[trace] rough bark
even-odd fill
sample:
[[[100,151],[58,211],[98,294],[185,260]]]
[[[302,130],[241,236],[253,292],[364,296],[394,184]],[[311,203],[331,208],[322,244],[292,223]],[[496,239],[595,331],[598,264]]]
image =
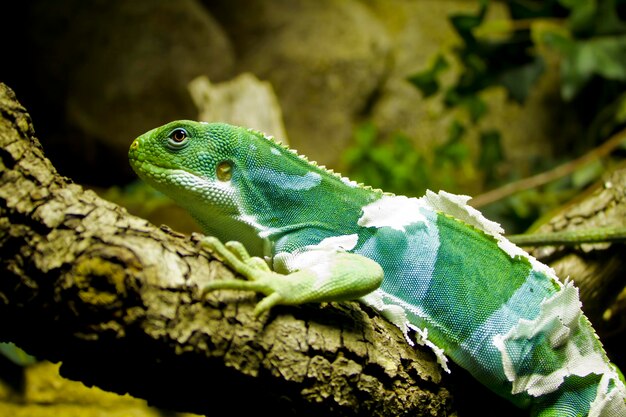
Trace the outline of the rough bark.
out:
[[[534,249],[531,253],[540,260],[551,265],[562,279],[570,277],[579,288],[585,314],[589,317],[605,346],[612,360],[624,369],[626,365],[624,342],[626,334],[626,285],[624,278],[626,272],[625,243],[603,243],[601,244],[585,244],[574,246],[546,247]],[[536,231],[539,233],[548,233],[554,231],[620,227],[626,226],[626,165],[606,174],[603,180],[564,207]]]
[[[187,237],[164,228],[158,228],[58,175],[43,153],[26,110],[17,102],[12,91],[0,82],[0,318],[0,339],[13,341],[40,358],[62,362],[61,372],[64,376],[119,393],[128,393],[169,409],[215,415],[218,409],[236,415],[264,411],[277,415],[311,415],[434,416],[451,414],[451,399],[431,354],[407,345],[397,328],[355,302],[276,309],[256,320],[251,313],[258,296],[248,293],[221,290],[202,299],[198,288],[215,277],[231,274],[222,264],[196,246],[198,236]]]

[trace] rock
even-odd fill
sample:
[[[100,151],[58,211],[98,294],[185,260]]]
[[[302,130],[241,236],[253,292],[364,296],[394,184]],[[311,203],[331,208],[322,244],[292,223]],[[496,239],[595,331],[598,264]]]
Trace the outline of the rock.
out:
[[[198,117],[186,85],[198,76],[206,76],[214,85],[246,71],[272,84],[282,108],[284,123],[293,147],[312,159],[342,170],[340,155],[352,141],[354,126],[365,120],[373,122],[383,138],[402,133],[425,155],[447,139],[450,121],[465,114],[444,108],[441,97],[424,99],[406,78],[425,68],[436,53],[442,51],[449,57],[459,41],[447,20],[452,13],[475,13],[479,4],[462,0],[319,0],[271,0],[261,2],[241,0],[184,0],[179,2],[136,0],[132,2],[64,0],[53,3],[35,0],[28,7],[20,4],[24,19],[10,21],[15,29],[5,29],[9,47],[22,53],[0,70],[22,75],[22,85],[9,82],[31,110],[41,137],[58,141],[46,151],[63,173],[81,182],[103,185],[134,179],[126,160],[127,145],[138,134],[172,119]],[[526,165],[553,152],[555,138],[566,138],[576,124],[563,121],[558,99],[558,74],[553,70],[542,79],[524,107],[507,101],[502,89],[495,88],[483,93],[491,112],[480,123],[480,129],[498,129],[501,133],[507,163]],[[475,194],[482,190],[481,179],[468,176],[459,186],[467,193]],[[497,2],[490,5],[490,19],[507,19],[506,6]],[[478,152],[477,129],[469,129],[467,138],[475,157]],[[443,76],[448,86],[458,73],[451,58],[452,69]],[[258,107],[253,111],[246,110],[245,118],[264,109]],[[222,108],[214,117],[225,118]],[[32,40],[22,46],[22,37]],[[230,108],[231,115],[242,110]]]
[[[280,105],[270,83],[261,81],[250,73],[244,73],[226,82],[214,84],[205,76],[201,76],[193,80],[188,87],[195,104],[199,111],[198,120],[209,122],[214,122],[218,121],[251,128],[272,136],[278,141],[288,145],[287,137],[283,123]]]
[[[338,164],[340,151],[351,141],[355,119],[366,110],[372,97],[380,86],[387,72],[390,46],[386,31],[370,10],[359,1],[335,0],[313,1],[301,0],[277,0],[264,2],[222,1],[204,2],[230,35],[241,57],[237,66],[240,70],[250,71],[272,83],[280,100],[288,133],[293,147],[311,159],[334,165]]]
[[[125,159],[129,144],[138,134],[171,120],[181,118],[196,118],[197,112],[186,88],[188,82],[200,75],[206,75],[217,81],[231,77],[234,59],[230,43],[218,24],[196,0],[183,0],[178,2],[143,0],[128,2],[122,0],[86,2],[74,0],[64,2],[60,7],[55,3],[39,1],[33,9],[33,39],[42,54],[38,71],[39,84],[52,86],[50,91],[60,95],[43,101],[52,102],[65,98],[60,116],[68,126],[57,126],[62,155],[53,155],[56,164],[63,171],[64,165],[58,159],[69,159],[73,161],[70,175],[80,181],[98,182],[110,180],[106,167],[113,163],[126,167]],[[75,167],[76,158],[82,163],[83,167]],[[98,178],[101,171],[108,178]],[[92,172],[87,179],[84,172]]]

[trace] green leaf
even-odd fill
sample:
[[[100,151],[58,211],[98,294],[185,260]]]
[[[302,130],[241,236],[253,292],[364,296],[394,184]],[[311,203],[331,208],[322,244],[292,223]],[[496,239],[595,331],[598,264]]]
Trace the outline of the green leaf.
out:
[[[471,119],[474,124],[485,115],[488,111],[488,107],[485,101],[481,99],[478,95],[474,95],[476,96],[469,97],[464,104],[468,111]]]
[[[517,67],[513,67],[501,73],[498,78],[499,83],[507,90],[509,98],[521,104],[525,101],[540,75],[544,72],[545,66],[543,59],[538,56],[536,58],[526,64]]]
[[[480,4],[479,9],[476,14],[455,14],[450,16],[450,21],[453,27],[461,38],[467,43],[475,43],[475,37],[472,31],[482,24],[485,17],[489,0],[480,0]]]
[[[439,146],[434,149],[435,159],[435,165],[439,167],[449,165],[456,167],[460,166],[469,159],[469,148],[462,140],[462,139],[466,131],[466,127],[457,120],[454,120],[450,127],[448,138],[447,142]]]
[[[452,123],[449,129],[448,136],[448,143],[455,142],[461,140],[466,131],[465,127],[462,123],[455,119]]]
[[[504,160],[504,152],[501,143],[501,135],[499,131],[495,130],[488,130],[480,132],[481,154],[480,152],[479,163],[483,166],[492,166]]]
[[[376,140],[378,133],[377,129],[374,123],[369,122],[367,123],[363,123],[358,126],[357,127],[354,132],[354,136],[356,144],[361,147],[369,147],[373,145]]]
[[[438,54],[432,64],[429,68],[410,77],[407,80],[420,90],[424,98],[430,97],[439,91],[439,85],[438,76],[444,71],[449,68],[449,64],[441,54]]]
[[[568,19],[568,24],[573,32],[585,32],[591,29],[598,5],[596,0],[559,0],[562,5],[570,10],[571,13]]]
[[[626,24],[620,16],[618,12],[619,6],[623,5],[623,0],[559,0],[563,6],[568,8],[571,12],[567,22],[569,28],[578,38],[587,38],[601,36],[610,36],[619,33],[623,33],[626,29]]]
[[[345,150],[343,156],[343,160],[346,165],[350,167],[356,166],[362,163],[368,159],[368,153],[375,143],[378,133],[376,126],[372,123],[362,123],[355,128],[353,133],[354,141],[354,145]]]
[[[555,16],[559,17],[562,13],[561,7],[559,6],[560,0],[541,0],[537,1],[521,0],[509,0],[507,3],[511,18],[515,20],[527,20],[545,17],[551,17]]]
[[[499,131],[493,130],[489,130],[480,132],[480,145],[481,143],[478,165],[483,171],[485,173],[486,181],[489,182],[495,179],[497,165],[504,160],[504,152],[501,143],[501,135]]]
[[[589,68],[593,68],[594,72],[610,80],[618,80],[622,81],[626,80],[626,35],[612,37],[591,39],[581,44],[580,58],[588,60],[583,64]]]
[[[544,37],[546,44],[553,47],[559,51],[563,57],[561,65],[562,84],[561,91],[564,100],[572,100],[591,79],[595,74],[609,80],[626,81],[626,34],[607,37],[597,37],[586,40],[576,41],[555,33],[546,33]]]

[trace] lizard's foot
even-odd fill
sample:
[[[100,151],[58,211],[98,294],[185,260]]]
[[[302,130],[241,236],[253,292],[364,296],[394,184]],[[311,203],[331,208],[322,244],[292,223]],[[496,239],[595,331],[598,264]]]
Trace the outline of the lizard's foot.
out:
[[[201,244],[220,258],[233,271],[247,279],[234,279],[216,280],[205,286],[204,292],[224,289],[243,290],[261,292],[267,296],[257,304],[254,314],[258,315],[278,304],[295,305],[311,302],[320,302],[354,300],[378,288],[383,278],[383,271],[378,263],[361,255],[335,250],[321,250],[304,252],[294,255],[300,257],[293,262],[299,267],[285,275],[272,271],[262,259],[251,257],[240,242],[231,242],[224,244],[214,237],[202,239]]]
[[[282,298],[271,285],[272,281],[269,276],[274,274],[263,259],[256,257],[251,257],[241,242],[231,241],[224,244],[218,239],[214,237],[206,237],[201,240],[200,244],[218,257],[230,268],[235,272],[247,279],[247,281],[236,279],[230,279],[216,280],[207,284],[203,289],[203,293],[218,290],[229,289],[259,292],[269,295],[257,304],[254,312],[257,317],[263,312],[280,302]]]
[[[258,278],[258,272],[263,271],[267,272],[271,271],[269,267],[265,261],[258,257],[251,257],[241,242],[234,241],[230,241],[225,244],[215,237],[210,236],[204,238],[199,242],[202,246],[218,256],[226,265],[239,274],[250,280],[254,280]]]

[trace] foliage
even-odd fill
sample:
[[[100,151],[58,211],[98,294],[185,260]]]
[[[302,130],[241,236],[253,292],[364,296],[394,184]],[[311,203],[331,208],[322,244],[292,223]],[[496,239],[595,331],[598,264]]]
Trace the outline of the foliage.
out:
[[[349,172],[352,179],[370,185],[375,185],[387,191],[407,195],[421,195],[426,188],[452,190],[455,185],[454,179],[459,172],[465,172],[466,177],[474,177],[473,168],[470,162],[468,146],[461,140],[464,128],[458,124],[453,124],[451,128],[454,132],[446,143],[436,147],[433,152],[420,152],[415,149],[410,139],[401,134],[395,134],[387,141],[379,143],[379,133],[373,123],[365,123],[355,130],[355,145],[346,151],[344,158],[346,165],[353,168]]]
[[[561,105],[584,127],[577,137],[567,138],[572,155],[578,155],[601,142],[626,124],[626,12],[626,0],[513,0],[506,3],[511,18],[504,21],[486,20],[490,5],[489,0],[479,0],[477,13],[451,15],[450,22],[461,42],[451,53],[459,68],[458,77],[449,85],[442,85],[441,76],[452,67],[444,50],[434,57],[430,66],[407,79],[426,97],[440,96],[447,109],[456,110],[445,144],[434,150],[432,156],[407,148],[410,139],[396,135],[386,142],[376,136],[373,126],[362,127],[357,133],[355,148],[348,153],[346,159],[350,175],[362,181],[377,184],[398,193],[413,195],[421,194],[425,188],[444,188],[445,177],[452,175],[448,189],[455,192],[459,185],[458,179],[469,173],[483,179],[485,187],[495,187],[520,175],[511,169],[506,177],[498,174],[498,168],[506,158],[500,140],[508,132],[481,128],[479,123],[490,110],[483,97],[484,90],[496,86],[504,88],[509,99],[523,105],[541,75],[549,69],[544,58],[549,53],[559,58]],[[573,178],[557,182],[540,190],[527,191],[499,204],[498,208],[524,226],[543,211],[549,209],[548,201],[558,204],[589,183],[581,180],[593,181],[601,171],[596,166]],[[469,152],[465,137],[470,126],[479,133],[480,153],[474,156]],[[412,172],[413,177],[407,177],[406,172]]]

